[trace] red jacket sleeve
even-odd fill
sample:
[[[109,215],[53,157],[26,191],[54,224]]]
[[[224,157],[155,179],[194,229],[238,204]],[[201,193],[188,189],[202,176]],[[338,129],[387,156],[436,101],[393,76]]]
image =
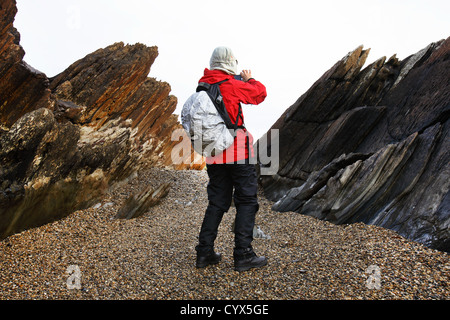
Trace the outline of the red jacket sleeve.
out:
[[[238,80],[233,80],[233,90],[232,94],[234,95],[236,99],[245,104],[252,104],[254,105],[259,104],[264,101],[267,95],[266,88],[262,83],[254,79],[250,79],[250,80],[246,82]]]

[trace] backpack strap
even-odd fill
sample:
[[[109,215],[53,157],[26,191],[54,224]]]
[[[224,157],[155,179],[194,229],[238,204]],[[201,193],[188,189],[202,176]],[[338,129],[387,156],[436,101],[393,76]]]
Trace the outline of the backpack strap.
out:
[[[238,112],[234,126],[235,126],[235,130],[237,130],[239,128],[245,128],[245,126],[243,122],[242,109],[241,103],[239,103],[239,107]],[[238,126],[238,123],[240,117],[242,121],[242,125],[240,126]]]
[[[225,79],[225,80],[215,83],[211,84],[203,82],[200,82],[197,87],[196,92],[203,91],[207,91],[214,85],[219,85],[223,83],[224,82],[228,81],[230,79]]]
[[[230,119],[227,111],[225,106],[223,102],[223,98],[220,91],[220,84],[229,80],[230,79],[227,79],[211,84],[203,82],[200,82],[197,87],[196,92],[206,91],[210,97],[219,113],[222,117],[225,122],[226,126],[230,129],[234,129],[234,133],[238,128],[245,128],[245,125],[238,126],[239,117],[243,121],[242,111],[242,107],[240,102],[239,105],[238,114],[234,123]],[[211,93],[212,86],[217,86],[217,92]]]

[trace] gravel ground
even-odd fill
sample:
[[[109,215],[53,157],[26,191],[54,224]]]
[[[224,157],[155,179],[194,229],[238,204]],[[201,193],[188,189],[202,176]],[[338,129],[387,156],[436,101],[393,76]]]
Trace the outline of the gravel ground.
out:
[[[265,255],[269,262],[265,267],[240,273],[233,270],[232,252],[234,235],[231,230],[235,209],[225,214],[216,243],[216,251],[221,252],[224,258],[218,265],[200,269],[195,268],[195,247],[200,226],[207,203],[206,188],[208,179],[205,171],[177,171],[166,169],[154,169],[140,173],[135,179],[111,192],[98,204],[88,209],[77,211],[64,219],[14,235],[0,242],[0,299],[256,299],[270,300],[275,299],[450,299],[450,255],[407,240],[392,231],[360,223],[339,226],[295,213],[279,213],[271,210],[271,203],[260,195],[260,209],[255,222],[272,239],[254,239],[253,246],[258,255]],[[148,183],[157,186],[166,181],[173,182],[169,194],[161,203],[139,218],[128,220],[118,220],[113,218],[129,194],[140,192]]]

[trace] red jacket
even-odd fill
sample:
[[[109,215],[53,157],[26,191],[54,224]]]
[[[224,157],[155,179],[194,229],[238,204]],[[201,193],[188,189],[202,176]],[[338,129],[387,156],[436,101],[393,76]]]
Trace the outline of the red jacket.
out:
[[[198,81],[212,84],[227,79],[229,80],[220,85],[220,90],[223,97],[224,103],[233,124],[237,117],[239,109],[239,103],[256,105],[263,102],[267,95],[265,86],[254,78],[246,82],[239,80],[221,70],[210,70],[206,68],[204,71],[204,76]],[[249,151],[247,147],[246,138],[248,134],[250,148],[252,157],[254,156],[253,145],[253,136],[245,129],[238,129],[234,143],[229,148],[220,154],[213,157],[206,157],[206,164],[228,163],[246,159],[249,157]],[[239,120],[238,125],[243,125],[244,114]]]

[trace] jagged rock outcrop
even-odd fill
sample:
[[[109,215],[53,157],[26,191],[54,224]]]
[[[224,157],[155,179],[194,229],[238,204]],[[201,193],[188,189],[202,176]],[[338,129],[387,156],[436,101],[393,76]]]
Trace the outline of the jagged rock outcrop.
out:
[[[125,121],[130,128],[133,139],[136,143],[132,148],[132,153],[146,160],[141,164],[151,166],[157,164],[171,165],[170,153],[175,142],[171,141],[171,133],[176,128],[182,128],[178,123],[177,116],[173,114],[177,103],[176,97],[169,95],[171,89],[169,84],[147,77],[151,67],[158,54],[157,47],[148,47],[142,44],[128,45],[117,43],[106,48],[97,50],[71,65],[65,71],[51,79],[49,87],[58,101],[55,114],[61,120],[67,119],[76,124],[95,130],[104,127],[108,127],[110,122]]]
[[[401,61],[394,56],[387,60],[383,57],[361,70],[369,53],[362,46],[351,52],[329,70],[278,119],[271,129],[279,129],[279,170],[276,175],[259,177],[268,198],[277,201],[272,208],[279,211],[293,211],[338,223],[364,222],[395,230],[404,236],[441,250],[450,251],[450,211],[449,198],[450,176],[449,116],[450,102],[450,38],[432,44],[415,54]]]
[[[44,73],[33,69],[23,61],[24,51],[19,44],[19,32],[12,26],[17,9],[14,0],[4,0],[0,6],[0,233],[0,238],[30,227],[37,226],[62,217],[75,210],[89,206],[117,183],[125,180],[141,168],[156,166],[172,166],[171,155],[172,148],[179,141],[171,141],[171,134],[173,130],[182,128],[173,112],[178,99],[170,95],[170,85],[147,77],[151,67],[158,54],[157,48],[140,44],[128,45],[117,43],[88,55],[73,64],[60,74],[49,80]],[[189,164],[176,165],[177,169],[189,168]]]

